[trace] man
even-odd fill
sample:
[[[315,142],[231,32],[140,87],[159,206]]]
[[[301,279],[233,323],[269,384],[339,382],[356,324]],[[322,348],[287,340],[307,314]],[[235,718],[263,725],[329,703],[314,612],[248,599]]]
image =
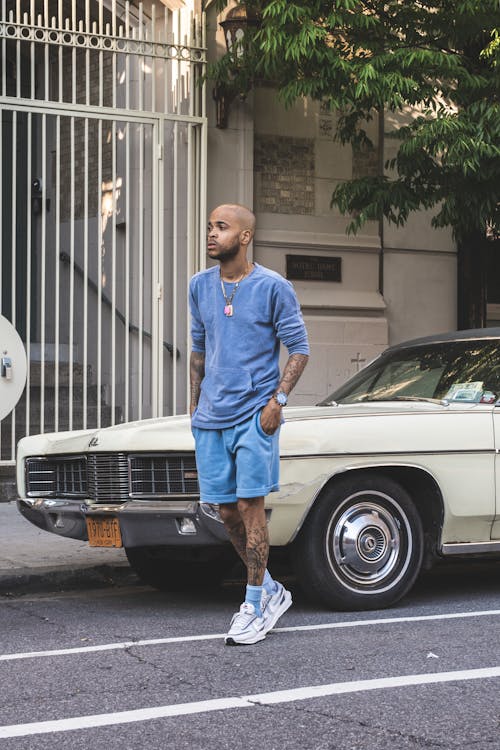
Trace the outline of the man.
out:
[[[211,213],[208,225],[208,254],[220,264],[195,275],[190,282],[190,304],[192,319],[192,352],[190,365],[192,426],[195,442],[201,502],[219,505],[219,511],[231,542],[247,567],[247,584],[245,601],[233,618],[225,640],[227,645],[252,644],[263,639],[279,618],[291,606],[291,594],[279,583],[273,580],[266,568],[269,551],[269,541],[264,502],[265,495],[279,489],[279,431],[282,420],[282,408],[306,365],[309,351],[306,331],[292,285],[278,274],[248,260],[247,251],[255,231],[255,217],[249,209],[239,205],[221,205]],[[281,377],[278,364],[280,341],[288,348],[289,357]]]

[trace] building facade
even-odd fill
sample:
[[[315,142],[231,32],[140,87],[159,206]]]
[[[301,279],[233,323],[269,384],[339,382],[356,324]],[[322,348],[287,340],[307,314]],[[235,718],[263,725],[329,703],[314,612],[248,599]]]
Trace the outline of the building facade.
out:
[[[345,234],[349,219],[330,207],[331,194],[339,181],[378,172],[380,163],[391,157],[395,143],[379,133],[390,132],[391,120],[387,117],[381,129],[376,121],[369,125],[374,150],[357,152],[334,141],[335,116],[316,102],[301,100],[288,110],[280,104],[272,88],[257,88],[245,102],[234,101],[230,107],[227,130],[216,128],[215,107],[208,107],[208,194],[210,205],[233,200],[253,206],[257,216],[257,231],[253,248],[255,260],[287,276],[287,266],[302,264],[302,274],[296,272],[294,283],[311,338],[313,366],[307,368],[293,395],[294,403],[314,403],[323,398],[388,345],[419,336],[452,329],[456,326],[456,249],[449,232],[432,230],[429,215],[415,214],[403,229],[369,222],[357,236]],[[226,50],[220,22],[226,13],[218,14],[211,3],[207,10],[208,59],[214,59]],[[336,280],[325,280],[333,263],[339,269]]]
[[[0,140],[1,191],[0,312],[14,324],[25,343],[29,362],[27,387],[21,403],[1,425],[0,464],[13,465],[17,440],[24,434],[104,426],[137,419],[185,412],[187,403],[189,348],[187,286],[190,275],[206,265],[205,232],[207,210],[222,202],[238,202],[254,208],[258,227],[252,249],[253,258],[293,281],[311,337],[312,360],[293,395],[292,404],[316,403],[391,343],[455,327],[456,255],[450,233],[430,229],[430,216],[416,214],[403,229],[369,223],[358,236],[346,235],[347,219],[330,208],[331,191],[339,181],[378,170],[381,157],[390,157],[392,144],[375,125],[373,151],[356,152],[333,141],[335,117],[317,102],[302,101],[285,111],[271,88],[259,88],[245,101],[231,103],[227,129],[218,128],[210,83],[203,83],[206,62],[224,52],[224,40],[214,2],[195,0],[30,0],[30,4],[1,0],[0,43],[3,61],[0,84],[1,133]]]

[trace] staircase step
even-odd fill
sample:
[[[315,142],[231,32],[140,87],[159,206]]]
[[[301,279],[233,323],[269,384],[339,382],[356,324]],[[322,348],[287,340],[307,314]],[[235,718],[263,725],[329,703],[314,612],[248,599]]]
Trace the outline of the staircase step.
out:
[[[97,405],[97,400],[99,389],[97,385],[91,385],[86,388],[82,385],[73,385],[72,395],[73,408],[83,408],[83,401],[84,393],[86,392],[88,406]],[[60,385],[57,391],[58,399],[60,407],[68,408],[70,397],[70,389],[68,385]],[[30,390],[30,402],[31,408],[35,408],[40,405],[42,389],[39,385],[31,385]],[[47,386],[43,389],[45,404],[54,404],[55,400],[56,390],[55,386]],[[100,390],[101,396],[101,404],[105,405],[109,398],[109,389],[105,386],[101,386]],[[16,407],[16,410],[23,408],[26,403],[27,397],[26,389]]]
[[[56,379],[56,369],[55,362],[49,361],[45,362],[43,366],[41,362],[35,361],[29,362],[29,370],[30,386],[40,386],[42,379],[42,372],[44,377],[44,384],[47,386],[54,386]],[[69,385],[70,381],[70,363],[66,362],[60,362],[58,366],[58,371],[59,385]],[[85,368],[81,363],[73,363],[72,368],[72,379],[74,385],[83,385]],[[92,378],[92,369],[89,364],[87,367],[87,383],[91,382]]]

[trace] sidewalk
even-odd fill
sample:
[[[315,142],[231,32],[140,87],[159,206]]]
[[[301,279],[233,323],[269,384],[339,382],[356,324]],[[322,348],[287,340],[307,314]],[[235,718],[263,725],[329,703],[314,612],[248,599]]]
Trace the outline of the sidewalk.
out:
[[[46,589],[55,590],[62,588],[103,585],[109,585],[118,582],[137,580],[129,566],[123,549],[91,548],[88,543],[60,537],[37,528],[21,516],[15,502],[0,502],[0,595],[21,595],[29,591]]]

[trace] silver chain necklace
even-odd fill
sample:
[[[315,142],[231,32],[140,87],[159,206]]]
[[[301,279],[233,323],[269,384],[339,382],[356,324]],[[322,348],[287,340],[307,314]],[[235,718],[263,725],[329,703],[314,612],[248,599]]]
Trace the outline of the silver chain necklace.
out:
[[[225,302],[224,310],[224,314],[227,318],[233,316],[233,308],[232,301],[237,290],[240,284],[247,274],[249,268],[247,268],[244,273],[236,283],[229,297],[226,294],[224,282],[220,274],[220,279],[222,292]]]

